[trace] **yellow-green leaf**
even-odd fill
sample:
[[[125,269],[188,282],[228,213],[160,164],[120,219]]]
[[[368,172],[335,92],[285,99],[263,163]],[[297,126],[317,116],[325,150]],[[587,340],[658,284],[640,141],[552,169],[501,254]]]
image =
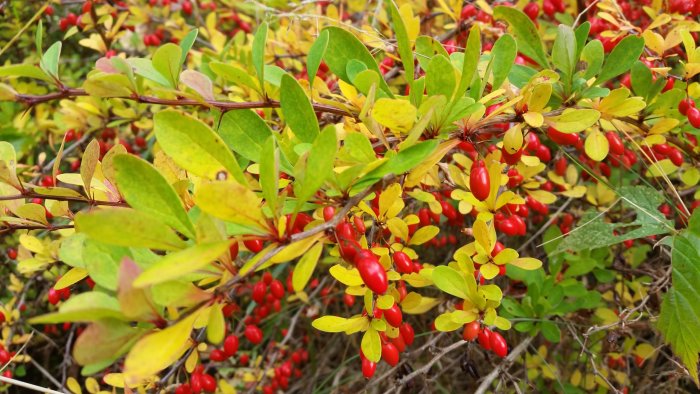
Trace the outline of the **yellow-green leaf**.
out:
[[[596,129],[587,136],[585,142],[585,152],[592,160],[600,162],[608,155],[609,149],[609,143],[607,139],[603,133]]]
[[[375,102],[372,112],[372,116],[377,122],[393,131],[405,133],[409,131],[414,124],[417,112],[416,108],[408,101],[400,99],[381,98]]]
[[[224,241],[222,242],[204,243],[190,247],[181,251],[169,254],[156,262],[143,272],[134,282],[134,286],[139,287],[143,287],[176,279],[205,267],[229,250],[230,241]]]
[[[419,228],[410,239],[409,245],[420,245],[432,239],[439,233],[440,229],[436,226],[429,225],[424,227]]]
[[[296,265],[293,272],[292,281],[294,291],[298,292],[304,289],[314,271],[320,256],[323,249],[323,243],[317,243],[309,249],[307,253],[305,253]]]
[[[551,117],[545,117],[544,122],[551,127],[553,127],[563,133],[574,133],[582,131],[596,123],[600,117],[600,112],[593,109],[569,109],[560,115]]]
[[[213,216],[229,222],[264,229],[265,227],[265,218],[261,208],[262,200],[253,192],[243,185],[229,181],[219,181],[215,182],[202,183],[196,188],[194,198],[199,208],[203,211]],[[235,198],[224,198],[224,196],[235,196]]]
[[[318,330],[326,332],[344,332],[348,323],[348,319],[341,317],[328,315],[316,319],[312,322],[312,326]]]
[[[361,348],[364,355],[368,360],[376,363],[380,360],[382,351],[381,348],[381,339],[379,334],[374,328],[370,327],[363,336],[361,343]]]

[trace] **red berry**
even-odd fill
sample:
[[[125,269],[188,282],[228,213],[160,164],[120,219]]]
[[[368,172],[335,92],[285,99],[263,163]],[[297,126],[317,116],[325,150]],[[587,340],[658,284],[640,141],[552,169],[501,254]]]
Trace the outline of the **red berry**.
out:
[[[182,11],[187,15],[191,15],[193,11],[193,7],[191,2],[190,1],[186,1],[182,3]]]
[[[0,311],[0,325],[2,324],[6,321],[6,317],[4,313]]]
[[[64,31],[68,29],[69,23],[67,19],[66,18],[62,18],[59,22],[59,29],[62,31]]]
[[[476,7],[472,4],[467,4],[462,8],[461,13],[461,19],[463,20],[467,19],[476,15],[478,11]]]
[[[215,349],[211,351],[209,355],[209,359],[214,362],[220,362],[226,360],[227,356],[226,355],[222,350],[218,349]]]
[[[491,350],[499,357],[504,357],[508,354],[508,349],[506,341],[500,333],[496,332],[491,332],[490,337],[490,342]]]
[[[671,148],[673,149],[669,152],[668,157],[673,164],[679,167],[683,164],[684,160],[683,154],[680,150],[676,148]]]
[[[491,331],[487,328],[482,329],[478,334],[478,341],[480,346],[485,350],[490,350],[491,348],[491,343],[490,339],[491,335]]]
[[[477,321],[473,321],[471,322],[466,324],[463,331],[462,336],[465,341],[472,341],[478,337],[481,326],[479,322]]]
[[[192,392],[189,384],[182,384],[178,386],[175,391],[175,394],[191,394]]]
[[[332,220],[335,214],[335,207],[330,206],[326,206],[323,210],[323,216],[325,221],[327,222]]]
[[[398,305],[395,303],[388,309],[384,309],[383,313],[385,320],[393,327],[400,327],[402,320],[402,312]]]
[[[263,304],[267,290],[267,288],[264,282],[262,281],[258,281],[253,287],[251,298],[258,304]]]
[[[238,349],[239,345],[239,340],[237,336],[235,335],[229,335],[224,339],[223,350],[224,354],[228,357],[235,355]]]
[[[343,297],[343,301],[348,307],[352,307],[353,306],[355,302],[355,298],[353,295],[345,293]]]
[[[54,14],[54,8],[50,5],[49,5],[45,8],[44,12],[46,15],[51,16]]]
[[[384,361],[392,367],[397,365],[399,361],[399,352],[395,345],[391,343],[386,343],[382,345],[382,352],[381,356]]]
[[[619,135],[616,132],[608,131],[605,136],[609,143],[610,150],[613,154],[620,155],[624,154],[625,148]]]
[[[695,103],[692,99],[688,98],[681,100],[678,107],[679,112],[683,115],[687,115],[688,110],[695,107]]]
[[[83,3],[82,9],[82,13],[90,13],[90,12],[92,8],[92,2],[90,1],[85,1],[87,2]]]
[[[407,322],[402,324],[399,328],[400,333],[403,338],[404,342],[407,346],[409,346],[414,342],[415,334],[413,327],[408,323]]]
[[[8,248],[6,252],[7,253],[7,257],[11,260],[13,260],[17,259],[18,254],[17,249],[13,248]]]
[[[212,393],[216,391],[217,386],[217,382],[215,378],[211,375],[207,374],[203,374],[201,377],[201,385],[202,389],[206,392]]]
[[[47,299],[48,297],[48,302],[53,305],[57,305],[60,300],[60,294],[56,289],[52,287],[53,288],[49,289]]]
[[[398,273],[403,273],[410,274],[413,270],[413,263],[408,255],[402,251],[398,251],[393,254],[393,260],[397,269]]]
[[[282,299],[284,297],[285,293],[284,286],[281,281],[277,280],[275,280],[270,283],[270,291],[273,296],[278,299]]]
[[[230,246],[229,249],[231,259],[235,261],[237,257],[239,250],[239,244],[237,240],[233,240],[233,241]]]
[[[244,241],[244,244],[246,248],[250,251],[254,253],[256,253],[260,252],[263,248],[263,243],[261,239],[251,239]]]
[[[539,13],[539,7],[538,3],[534,2],[530,2],[525,6],[523,10],[526,15],[532,20],[536,20]]]
[[[72,25],[76,25],[77,23],[77,15],[73,13],[69,13],[66,17],[68,24]]]
[[[487,199],[490,193],[490,179],[488,171],[483,162],[480,160],[473,163],[470,174],[470,189],[475,198],[481,201],[483,201]]]
[[[700,110],[694,107],[688,109],[687,113],[688,119],[691,125],[695,128],[700,128]]]
[[[365,358],[362,358],[362,372],[364,377],[368,379],[372,377],[374,374],[376,370],[376,363],[372,362]]]
[[[0,349],[0,365],[2,365],[6,364],[11,360],[11,356],[9,352],[8,351],[4,349]]]
[[[370,251],[369,255],[361,253],[357,255],[362,257],[356,259],[357,268],[363,281],[368,288],[375,293],[379,294],[383,294],[386,292],[388,285],[387,275],[383,267],[374,255]]]
[[[675,79],[673,78],[668,78],[666,83],[663,89],[662,88],[662,92],[665,92],[670,90],[673,89],[675,83]]]
[[[257,345],[257,344],[261,343],[263,338],[263,334],[262,330],[258,327],[254,325],[249,325],[245,327],[244,333],[245,337],[253,344]]]

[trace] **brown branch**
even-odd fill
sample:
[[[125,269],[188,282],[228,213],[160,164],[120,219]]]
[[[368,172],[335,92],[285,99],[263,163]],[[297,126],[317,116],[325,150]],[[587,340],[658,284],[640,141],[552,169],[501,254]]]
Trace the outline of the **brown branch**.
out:
[[[140,103],[170,106],[186,106],[213,107],[223,111],[242,109],[269,108],[280,108],[280,101],[270,99],[262,101],[239,102],[212,100],[176,99],[166,99],[150,96],[145,96],[131,95],[133,96],[113,97],[110,98],[116,98],[135,101]],[[30,106],[59,99],[83,96],[88,96],[88,94],[84,89],[66,88],[58,92],[55,92],[43,95],[16,94],[15,99]],[[313,108],[317,112],[331,113],[342,116],[349,116],[355,118],[357,115],[343,109],[324,104],[312,103]]]
[[[475,392],[475,394],[484,394],[489,389],[492,382],[497,378],[501,371],[506,371],[512,364],[526,349],[534,337],[527,337],[519,343],[506,357],[501,364],[500,364],[487,375]]]
[[[0,201],[7,201],[24,199],[37,198],[49,200],[86,203],[92,205],[128,207],[127,203],[119,201],[117,202],[98,200],[92,200],[82,197],[60,196],[49,195],[28,191],[26,193],[8,196],[0,196]]]
[[[0,227],[0,234],[11,232],[19,230],[40,230],[55,231],[63,229],[67,229],[74,228],[74,225],[52,225],[50,224],[46,226],[34,225],[7,225],[4,227]]]

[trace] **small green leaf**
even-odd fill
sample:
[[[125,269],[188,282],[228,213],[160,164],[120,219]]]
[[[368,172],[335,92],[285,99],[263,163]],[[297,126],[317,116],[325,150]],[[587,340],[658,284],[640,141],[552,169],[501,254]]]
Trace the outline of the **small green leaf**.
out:
[[[621,40],[615,47],[606,59],[601,71],[596,80],[596,84],[600,84],[618,76],[629,70],[634,63],[638,60],[644,49],[644,39],[640,37],[629,35]]]
[[[154,117],[154,129],[157,140],[164,152],[174,160],[176,164],[195,175],[212,179],[220,179],[230,174],[240,183],[248,184],[235,158],[222,139],[208,126],[199,120],[174,110],[169,110],[156,113]]]
[[[313,142],[316,137],[320,132],[317,118],[312,105],[298,81],[286,73],[282,78],[280,100],[281,110],[287,124],[297,137],[304,142]]]
[[[134,287],[145,287],[151,285],[165,282],[171,280],[179,279],[187,274],[197,271],[205,267],[228,251],[229,241],[217,242],[199,244],[189,248],[173,253],[168,254],[143,272],[134,282]]]
[[[512,36],[505,34],[498,39],[494,45],[491,52],[492,60],[492,71],[493,75],[492,90],[500,88],[510,72],[511,69],[515,62],[517,51],[516,43]]]
[[[172,82],[162,74],[155,68],[153,63],[150,59],[136,58],[130,58],[126,61],[134,68],[134,72],[138,75],[140,75],[163,86],[172,87]],[[165,65],[166,67],[169,65]]]
[[[258,28],[253,39],[252,56],[253,65],[256,71],[261,90],[264,90],[264,83],[265,79],[264,74],[264,55],[268,31],[268,24],[264,21]]]
[[[574,32],[577,46],[576,52],[575,59],[578,59],[581,55],[581,53],[586,43],[590,31],[591,23],[586,21],[577,27]]]
[[[589,79],[598,74],[602,66],[604,59],[604,49],[602,43],[598,40],[592,40],[583,49],[580,60],[586,63],[583,68],[585,71],[582,78]]]
[[[47,82],[53,82],[50,76],[45,73],[42,69],[33,65],[27,64],[18,64],[14,65],[11,65],[0,67],[0,77],[25,77],[29,78],[38,79]]]
[[[439,141],[435,140],[421,142],[404,149],[364,176],[355,183],[355,188],[363,188],[374,183],[386,175],[391,173],[399,175],[407,172],[419,164],[431,154],[438,145]]]
[[[398,52],[404,67],[404,75],[408,84],[411,89],[413,84],[415,71],[414,64],[414,59],[412,46],[409,40],[408,32],[395,2],[390,2],[389,6],[391,14],[391,20],[398,47]]]
[[[135,209],[151,214],[191,239],[195,238],[195,230],[176,192],[164,177],[149,163],[133,155],[118,155],[113,160],[117,185],[120,192],[129,205]]]
[[[43,54],[43,47],[42,43],[43,39],[43,24],[42,20],[39,20],[36,31],[35,36],[35,44],[37,52],[41,57]]]
[[[157,49],[153,55],[152,62],[153,66],[161,75],[167,79],[171,88],[176,88],[178,84],[181,67],[181,59],[183,52],[181,47],[173,43],[167,43]]]
[[[444,95],[448,102],[451,100],[456,84],[455,68],[447,57],[440,55],[436,55],[429,61],[426,73],[426,90],[429,95]]]
[[[269,136],[263,144],[262,154],[259,163],[260,167],[260,171],[259,177],[263,195],[265,199],[266,205],[270,210],[273,216],[277,217],[277,201],[279,190],[279,150],[276,146],[275,140],[273,136]]]
[[[40,67],[49,75],[53,77],[58,80],[59,78],[59,72],[58,67],[61,53],[62,43],[59,41],[50,46],[41,58]]]
[[[347,74],[347,64],[352,60],[357,60],[365,64],[369,70],[372,70],[381,75],[379,68],[374,58],[363,43],[351,33],[339,27],[327,27],[323,30],[329,32],[329,41],[328,46],[324,55],[324,59],[330,70],[342,80],[348,83],[353,84]],[[391,97],[394,97],[385,81],[381,78],[379,87]]]
[[[463,275],[463,274],[448,266],[437,266],[432,273],[432,279],[436,286],[442,291],[461,299],[468,299],[470,298],[469,294],[471,294],[476,290],[468,288],[468,283]]]
[[[318,136],[309,153],[303,173],[297,173],[297,180],[299,184],[297,195],[297,209],[312,196],[313,196],[331,174],[333,169],[333,164],[337,150],[337,140],[335,127],[331,126],[324,128],[322,133]]]
[[[480,30],[477,24],[474,24],[470,30],[466,46],[463,57],[463,65],[462,72],[458,88],[456,94],[457,97],[462,97],[470,85],[477,70],[477,66],[480,58],[481,44],[481,37]]]
[[[198,33],[198,29],[193,29],[188,32],[182,39],[179,44],[181,50],[180,65],[184,64],[187,58],[188,53],[192,47],[197,37]]]
[[[557,324],[551,321],[546,320],[541,322],[540,328],[543,335],[549,342],[555,343],[559,343],[561,339],[561,332]]]
[[[140,211],[123,208],[116,208],[92,211],[88,213],[82,212],[78,213],[75,218],[76,232],[84,233],[89,237],[98,241],[113,245],[136,247],[144,247],[163,250],[175,250],[183,248],[187,245],[180,239],[172,229],[152,216]]]
[[[307,75],[311,85],[317,73],[322,60],[327,48],[329,40],[329,35],[327,30],[323,30],[319,35],[312,45],[307,56]]]
[[[577,61],[577,44],[575,34],[572,28],[561,23],[558,28],[557,35],[554,43],[552,55],[553,64],[568,78],[572,77]]]
[[[228,147],[248,160],[255,162],[259,162],[261,158],[260,155],[264,142],[272,135],[272,131],[262,118],[252,110],[245,109],[228,111],[222,117],[218,131],[221,137],[226,143]]]
[[[531,19],[521,11],[513,7],[499,6],[494,8],[493,18],[497,20],[503,19],[507,21],[516,36],[517,47],[520,52],[534,60],[542,67],[547,68],[548,64],[547,58],[543,43],[535,25]]]

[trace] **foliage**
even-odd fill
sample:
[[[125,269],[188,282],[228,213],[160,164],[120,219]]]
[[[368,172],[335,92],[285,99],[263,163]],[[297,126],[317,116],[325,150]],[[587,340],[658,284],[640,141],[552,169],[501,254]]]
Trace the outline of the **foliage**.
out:
[[[624,392],[659,386],[665,391],[688,390],[698,383],[700,246],[699,135],[700,51],[698,41],[700,2],[623,1],[413,2],[254,2],[173,0],[87,1],[29,5],[12,1],[6,6],[0,72],[0,230],[5,251],[2,264],[0,382],[16,379],[75,392],[205,392],[333,390],[337,387],[421,390],[429,384],[457,391]]]

